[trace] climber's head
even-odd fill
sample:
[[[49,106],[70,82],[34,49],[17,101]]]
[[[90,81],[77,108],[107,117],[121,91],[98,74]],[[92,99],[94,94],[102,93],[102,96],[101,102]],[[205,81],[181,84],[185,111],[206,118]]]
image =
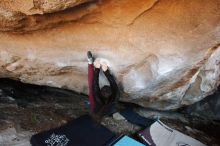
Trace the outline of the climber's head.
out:
[[[110,86],[105,85],[105,86],[101,88],[101,95],[106,99],[107,99],[111,96],[112,92],[111,88],[110,87]]]

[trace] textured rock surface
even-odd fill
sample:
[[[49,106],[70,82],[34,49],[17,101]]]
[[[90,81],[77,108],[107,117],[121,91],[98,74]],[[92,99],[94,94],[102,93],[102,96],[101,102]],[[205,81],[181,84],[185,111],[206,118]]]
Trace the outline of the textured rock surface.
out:
[[[68,21],[73,21],[80,18],[86,14],[91,10],[87,9],[82,10],[79,5],[83,3],[89,2],[95,0],[39,0],[28,0],[30,1],[22,0],[14,0],[16,1],[8,0],[4,0],[0,2],[0,30],[6,31],[10,30],[17,31],[32,30],[36,30],[44,28],[48,28],[60,23]],[[53,12],[60,11],[73,6],[78,6],[78,8],[74,8],[74,10],[68,10],[65,12],[58,12],[54,14]],[[35,15],[37,14],[45,14],[43,15]],[[67,12],[69,11],[73,13],[71,13]]]
[[[175,109],[184,105],[189,105],[202,99],[213,92],[219,84],[220,80],[220,46],[215,44],[220,43],[220,0],[194,0],[189,2],[182,0],[178,1],[172,0],[102,0],[88,3],[62,11],[64,7],[57,8],[57,6],[51,8],[50,10],[46,8],[40,13],[58,11],[53,13],[40,15],[31,15],[37,13],[24,10],[23,9],[16,12],[11,7],[1,6],[0,13],[0,56],[0,76],[16,79],[26,82],[35,84],[52,86],[71,89],[80,92],[87,93],[87,74],[86,51],[91,50],[98,57],[104,58],[108,63],[116,77],[121,89],[121,100],[136,103],[142,106],[165,110],[168,109]],[[101,80],[103,84],[105,80]]]
[[[79,5],[80,4],[91,1],[95,1],[93,0],[27,0],[1,0],[0,4],[1,8],[3,8],[11,11],[18,12],[28,15],[39,14],[50,13],[62,10]]]

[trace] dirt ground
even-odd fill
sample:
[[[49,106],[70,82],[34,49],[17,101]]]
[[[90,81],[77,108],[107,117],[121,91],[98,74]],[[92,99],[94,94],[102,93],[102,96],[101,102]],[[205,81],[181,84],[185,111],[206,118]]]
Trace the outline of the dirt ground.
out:
[[[41,131],[60,126],[82,115],[89,113],[88,104],[88,97],[84,95],[78,94],[71,91],[48,87],[30,85],[5,79],[0,79],[0,146],[14,146],[12,145],[27,146],[31,144],[29,142],[31,135]],[[160,120],[169,126],[186,134],[210,146],[216,146],[220,145],[220,122],[207,120],[203,118],[194,117],[175,112],[162,112],[146,109],[136,106],[134,106],[139,113],[150,118],[160,115]],[[136,138],[136,132],[144,128],[131,124],[125,120],[118,120],[111,117],[104,117],[101,123],[112,131],[116,133],[117,135],[126,134]],[[123,103],[119,103],[119,110],[128,105]]]

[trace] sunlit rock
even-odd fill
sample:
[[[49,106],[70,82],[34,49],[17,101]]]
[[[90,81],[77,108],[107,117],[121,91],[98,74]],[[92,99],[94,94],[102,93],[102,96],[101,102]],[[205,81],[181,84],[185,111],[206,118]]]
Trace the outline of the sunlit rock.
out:
[[[121,92],[119,100],[136,103],[145,107],[149,107],[163,110],[174,109],[197,102],[215,91],[220,82],[220,48],[218,44],[220,43],[220,0],[196,0],[192,1],[158,0],[103,0],[101,1],[93,1],[80,5],[69,5],[70,9],[64,10],[68,7],[57,6],[52,10],[46,10],[39,14],[21,9],[17,12],[1,4],[0,15],[0,58],[0,76],[11,78],[34,84],[45,85],[69,89],[84,93],[88,93],[86,52],[91,49],[95,56],[107,60],[111,70],[114,74],[118,82]],[[103,78],[102,84],[105,83]]]

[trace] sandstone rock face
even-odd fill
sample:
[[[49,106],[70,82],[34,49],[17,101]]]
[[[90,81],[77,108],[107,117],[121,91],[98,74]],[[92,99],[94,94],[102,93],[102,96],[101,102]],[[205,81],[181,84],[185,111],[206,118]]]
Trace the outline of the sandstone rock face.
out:
[[[39,14],[50,13],[58,11],[67,9],[68,8],[73,7],[86,2],[93,1],[91,0],[27,0],[1,0],[0,4],[2,9],[3,8],[11,11],[18,12],[28,15]]]
[[[79,6],[78,8],[74,8],[74,10],[70,10],[70,11],[74,11],[75,13],[62,12],[53,14],[52,12],[54,12],[68,8],[73,6],[77,6],[83,3],[89,2],[93,0],[27,0],[29,1],[23,0],[2,0],[0,3],[0,30],[6,31],[10,30],[17,31],[32,30],[36,30],[50,27],[51,26],[67,21],[73,21],[80,18],[81,17],[88,13],[89,9],[84,9],[82,10]],[[43,15],[35,15],[37,14],[45,14]]]
[[[149,107],[163,110],[174,109],[197,102],[215,91],[220,82],[220,0],[194,0],[189,2],[182,0],[177,1],[173,0],[111,0],[93,1],[81,5],[77,5],[88,1],[62,0],[57,0],[49,1],[54,4],[41,5],[40,11],[33,11],[27,6],[24,8],[13,6],[20,5],[15,2],[23,3],[20,1],[13,1],[5,0],[0,3],[0,47],[0,77],[6,77],[20,80],[24,82],[70,89],[79,92],[88,93],[87,78],[87,69],[86,52],[90,50],[98,57],[102,58],[107,61],[119,84],[121,91],[120,100],[135,103],[145,107]],[[103,78],[100,84],[105,84],[105,79]],[[73,8],[65,10],[68,6]],[[46,0],[41,0],[43,4]]]

